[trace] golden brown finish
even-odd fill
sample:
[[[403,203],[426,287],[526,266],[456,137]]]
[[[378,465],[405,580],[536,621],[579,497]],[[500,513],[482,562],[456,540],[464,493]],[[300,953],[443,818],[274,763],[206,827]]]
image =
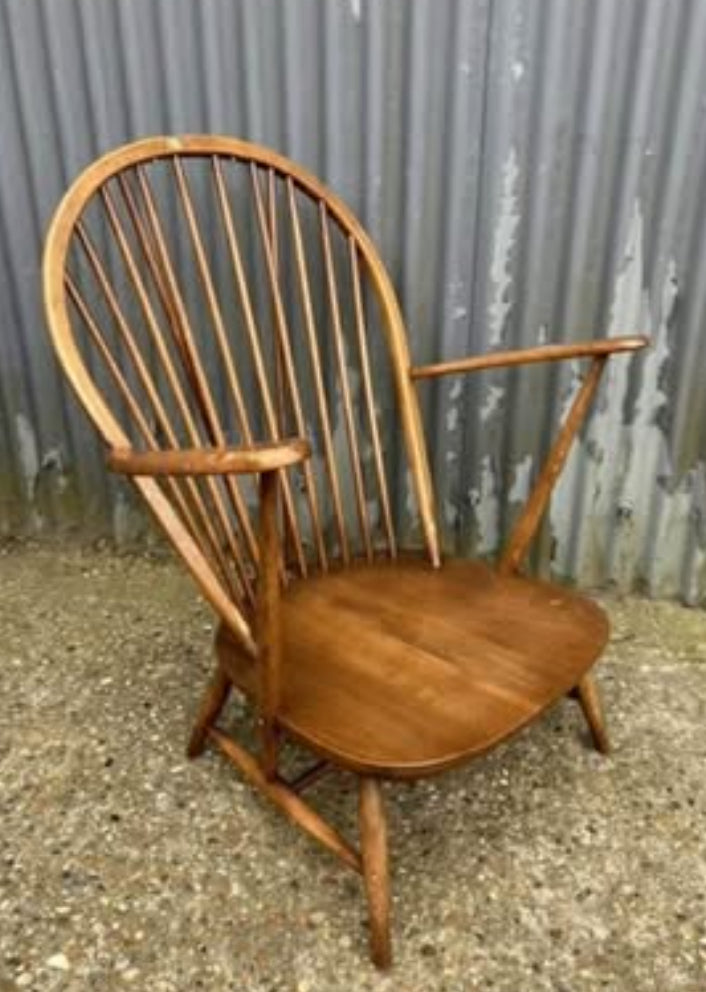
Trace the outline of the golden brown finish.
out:
[[[262,473],[284,468],[299,463],[310,457],[311,447],[308,441],[302,438],[291,438],[279,441],[254,444],[246,448],[226,449],[205,449],[160,450],[147,452],[137,452],[130,449],[113,449],[107,456],[108,465],[112,471],[128,475],[163,476],[200,476]]]
[[[600,702],[600,698],[594,678],[589,674],[582,678],[576,687],[578,699],[590,730],[594,745],[599,752],[607,755],[610,751],[610,745]]]
[[[414,367],[393,285],[368,235],[348,208],[314,176],[270,149],[218,135],[148,138],[116,150],[88,167],[63,198],[47,235],[43,272],[46,313],[57,354],[80,401],[107,445],[109,466],[136,486],[218,616],[215,672],[200,705],[187,750],[193,758],[210,739],[260,793],[363,878],[369,904],[371,957],[381,969],[391,962],[389,870],[381,778],[413,780],[454,767],[508,739],[569,692],[578,698],[597,749],[607,752],[608,740],[591,671],[608,638],[607,620],[598,606],[567,588],[518,575],[575,435],[583,424],[609,356],[643,349],[643,337],[551,345]],[[477,561],[441,560],[432,484],[415,380],[578,357],[591,363],[496,569]],[[360,854],[298,794],[330,771],[342,768],[359,775]],[[233,687],[244,691],[256,710],[260,746],[255,757],[215,725]],[[288,737],[308,748],[316,762],[289,783],[278,772],[280,749]],[[399,519],[392,487],[407,469],[419,519]],[[406,552],[400,534],[421,535],[423,547]]]
[[[278,359],[284,370],[283,377],[287,385],[288,397],[293,410],[296,429],[299,435],[304,436],[306,432],[301,397],[296,377],[288,324],[285,315],[285,310],[277,277],[277,268],[273,245],[268,229],[263,201],[255,165],[251,163],[251,175],[257,211],[257,216],[270,284],[277,332],[276,345]],[[312,529],[314,534],[320,561],[323,563],[324,555],[316,489],[310,467],[305,465],[305,488]],[[307,574],[305,565],[302,574]],[[296,541],[300,542],[299,534]]]
[[[484,752],[526,725],[575,686],[601,653],[608,636],[608,622],[598,606],[566,588],[517,576],[501,576],[484,563],[449,560],[437,571],[415,556],[368,565],[363,563],[292,584],[282,596],[283,661],[279,723],[286,732],[327,759],[358,772],[406,779],[434,774]],[[218,656],[236,685],[255,699],[257,691],[257,667],[238,650],[225,627],[220,628],[216,644]]]
[[[200,755],[204,749],[209,730],[214,724],[225,704],[231,691],[232,684],[223,667],[218,665],[203,697],[187,748],[187,757],[194,758]]]
[[[331,490],[334,512],[343,559],[347,561],[349,556],[348,540],[344,525],[339,480],[333,449],[332,433],[322,373],[321,359],[315,330],[309,278],[293,184],[288,177],[287,189],[299,280],[307,339],[317,402],[317,410],[321,426],[327,473]]]
[[[294,822],[340,858],[349,867],[360,873],[362,869],[360,856],[335,829],[331,827],[306,803],[281,781],[267,779],[259,764],[245,749],[240,747],[231,737],[212,727],[207,734],[242,773],[246,779],[272,801]]]
[[[330,241],[327,210],[324,203],[320,202],[319,211],[328,296],[331,313],[337,366],[342,397],[345,426],[348,437],[350,455],[356,498],[356,507],[361,536],[364,544],[368,560],[372,560],[372,548],[361,469],[360,457],[351,399],[351,390],[346,362],[338,294]]]
[[[500,574],[508,574],[517,570],[535,534],[548,503],[553,488],[566,460],[573,440],[586,415],[598,387],[607,357],[603,355],[593,359],[589,372],[575,398],[528,500],[514,528],[507,546],[501,557],[498,567]]]
[[[413,379],[420,379],[459,374],[468,372],[564,360],[590,357],[594,358],[627,352],[635,352],[648,346],[651,340],[645,336],[627,336],[573,344],[549,344],[527,349],[502,352],[493,352],[483,355],[471,356],[445,362],[412,367],[409,373]]]
[[[391,963],[390,924],[390,901],[386,821],[379,782],[375,779],[364,776],[360,778],[359,795],[359,813],[363,875],[367,894],[370,917],[370,947],[372,960],[378,968],[387,969]]]
[[[122,341],[129,355],[152,408],[155,419],[160,429],[171,445],[177,446],[177,437],[169,415],[145,360],[136,344],[134,334],[127,321],[108,277],[105,267],[101,263],[93,244],[80,221],[76,226],[77,239],[87,258],[114,320]],[[216,533],[202,495],[192,486],[191,495],[208,536],[209,550],[217,560],[221,574],[232,591],[228,578],[228,571],[221,547],[221,542]],[[216,517],[219,526],[225,534],[241,580],[244,573],[241,554],[233,535],[221,496],[214,488],[210,486],[209,493],[216,508]],[[148,302],[145,302],[144,288],[138,278],[138,294],[149,316],[147,322],[158,350],[163,354],[164,344]],[[184,411],[184,395],[180,388],[172,365],[167,355],[167,375],[172,383],[176,382],[176,399]],[[193,420],[189,416],[187,408],[187,425],[192,443],[199,444],[200,438]],[[134,273],[134,263],[128,250],[121,249],[129,270]],[[125,244],[121,231],[118,237],[118,244]],[[94,322],[92,332],[97,333]],[[113,226],[117,236],[119,229]]]
[[[383,465],[379,428],[375,411],[370,365],[361,292],[359,267],[356,246],[353,237],[349,235],[348,242],[353,288],[357,341],[359,350],[366,410],[371,434],[377,481],[389,551],[392,558],[397,556],[397,547],[392,520],[389,495]]]
[[[265,776],[272,780],[277,774],[277,717],[281,703],[281,665],[282,643],[279,577],[280,571],[280,551],[276,517],[277,505],[278,477],[275,471],[262,473],[260,480],[259,503],[259,545],[260,579],[257,601],[256,624],[259,654],[258,659],[259,676],[258,701],[262,749],[261,763]]]
[[[230,208],[220,160],[214,156],[211,160],[219,210],[223,223],[234,278],[243,313],[243,320],[254,368],[255,376],[263,408],[263,416],[272,440],[277,441],[280,435],[274,404],[266,373],[259,333],[254,316],[253,305],[245,274],[242,257]],[[287,473],[282,473],[281,477],[285,514],[289,533],[298,534],[298,530],[291,485]],[[304,573],[306,568],[301,542],[297,540],[296,549],[300,571]]]

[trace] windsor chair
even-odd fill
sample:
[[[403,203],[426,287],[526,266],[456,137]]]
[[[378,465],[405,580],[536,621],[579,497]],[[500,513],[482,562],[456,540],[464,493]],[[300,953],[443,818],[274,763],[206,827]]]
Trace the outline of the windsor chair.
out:
[[[310,173],[264,147],[220,136],[148,138],[115,150],[88,167],[64,196],[47,235],[43,271],[46,313],[55,349],[74,390],[109,448],[108,467],[131,478],[218,616],[214,675],[201,703],[188,747],[191,757],[212,742],[264,796],[363,878],[369,906],[372,961],[382,968],[391,963],[387,832],[380,781],[431,776],[480,754],[511,736],[568,693],[579,700],[597,749],[607,751],[608,741],[591,669],[608,640],[608,622],[597,605],[566,588],[523,576],[521,568],[573,439],[588,410],[609,355],[641,349],[647,339],[635,337],[537,347],[422,366],[412,364],[394,290],[372,242],[348,208]],[[442,558],[416,388],[427,380],[492,368],[584,358],[591,364],[497,565]],[[301,795],[330,767],[343,767],[359,775],[359,850],[326,822]],[[252,700],[258,719],[257,755],[219,728],[217,720],[234,686]],[[307,747],[317,761],[297,779],[285,780],[278,760],[287,737]],[[405,478],[411,478],[415,507],[403,496]]]

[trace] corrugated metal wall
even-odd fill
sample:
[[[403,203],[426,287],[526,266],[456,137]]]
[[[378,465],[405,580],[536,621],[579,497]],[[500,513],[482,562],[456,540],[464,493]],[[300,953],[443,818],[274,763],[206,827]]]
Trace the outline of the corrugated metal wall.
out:
[[[221,131],[272,145],[318,173],[356,209],[376,240],[398,287],[417,362],[488,349],[640,331],[653,335],[654,347],[645,358],[615,360],[589,427],[582,436],[551,506],[535,565],[588,585],[607,582],[700,603],[706,595],[706,200],[706,3],[668,0],[53,0],[4,0],[0,7],[0,531],[6,533],[67,527],[128,533],[131,514],[104,473],[100,449],[62,382],[49,349],[39,299],[39,261],[43,232],[62,190],[88,161],[116,144],[147,133]],[[577,368],[550,368],[421,386],[448,544],[464,552],[493,553],[524,498],[556,421],[577,385]]]

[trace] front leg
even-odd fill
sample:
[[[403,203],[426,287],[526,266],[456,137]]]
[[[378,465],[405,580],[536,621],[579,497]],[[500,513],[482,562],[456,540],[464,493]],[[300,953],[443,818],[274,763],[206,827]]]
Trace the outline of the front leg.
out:
[[[362,776],[359,785],[359,813],[361,852],[364,880],[369,908],[371,956],[374,964],[381,969],[387,969],[391,963],[390,924],[390,898],[386,818],[382,800],[380,784],[375,778]]]
[[[202,699],[195,724],[193,728],[187,749],[188,758],[194,758],[200,755],[204,750],[208,731],[217,719],[227,700],[232,687],[231,681],[227,675],[223,666],[219,663]]]

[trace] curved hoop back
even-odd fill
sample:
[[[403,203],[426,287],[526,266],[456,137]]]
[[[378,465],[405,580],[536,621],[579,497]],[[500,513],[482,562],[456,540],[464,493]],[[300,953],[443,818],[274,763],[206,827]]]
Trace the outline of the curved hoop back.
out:
[[[281,471],[282,532],[287,566],[300,575],[360,557],[396,556],[410,528],[394,498],[405,465],[394,427],[399,415],[425,542],[433,562],[439,562],[431,484],[403,322],[390,280],[370,239],[349,209],[312,175],[269,149],[226,137],[188,136],[145,139],[115,150],[89,166],[64,196],[48,231],[43,268],[45,305],[54,346],[74,390],[109,446],[147,449],[241,445],[295,434],[311,439],[315,457],[301,469]],[[251,480],[222,479],[140,478],[134,480],[208,597],[236,634],[253,645],[247,615],[257,570],[257,547],[251,518],[256,498]]]

